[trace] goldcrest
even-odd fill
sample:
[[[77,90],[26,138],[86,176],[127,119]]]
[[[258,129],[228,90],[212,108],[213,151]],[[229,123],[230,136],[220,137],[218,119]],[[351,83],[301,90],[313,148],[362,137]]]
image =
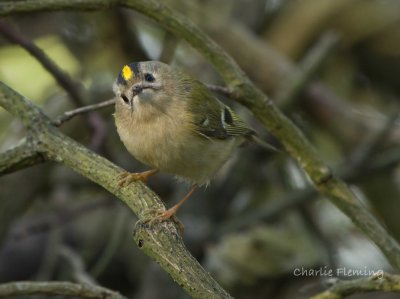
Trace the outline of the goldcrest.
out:
[[[190,182],[193,186],[189,193],[176,205],[160,215],[160,219],[170,218],[184,201],[189,197],[196,187],[206,184],[229,158],[234,150],[246,140],[255,136],[255,132],[250,128],[227,106],[222,103],[209,91],[207,87],[191,75],[182,70],[157,61],[134,62],[124,66],[113,85],[113,89],[116,96],[115,111],[115,121],[118,133],[124,145],[135,158],[154,169],[143,173],[125,174],[119,184],[125,185],[133,180],[139,179],[145,181],[147,177],[159,171],[170,173],[181,179]]]

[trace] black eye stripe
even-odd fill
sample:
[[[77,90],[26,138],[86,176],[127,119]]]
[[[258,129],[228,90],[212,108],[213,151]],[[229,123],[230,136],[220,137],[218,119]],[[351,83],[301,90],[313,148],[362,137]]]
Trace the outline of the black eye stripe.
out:
[[[145,73],[144,76],[145,81],[150,82],[154,82],[155,80],[154,76],[153,75],[149,73]]]

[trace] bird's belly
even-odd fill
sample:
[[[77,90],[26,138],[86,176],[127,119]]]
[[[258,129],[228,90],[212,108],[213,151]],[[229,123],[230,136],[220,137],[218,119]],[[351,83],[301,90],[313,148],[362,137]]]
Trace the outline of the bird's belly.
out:
[[[149,124],[149,127],[140,127],[136,128],[137,135],[131,129],[129,133],[122,129],[117,127],[120,136],[122,141],[132,155],[141,162],[161,171],[173,174],[177,176],[193,183],[202,184],[206,183],[227,160],[237,145],[237,139],[233,138],[229,140],[208,140],[200,136],[195,135],[189,130],[185,131],[180,127],[171,128],[171,124],[168,126],[157,126],[157,129]]]
[[[177,154],[169,165],[165,165],[166,167],[164,171],[174,174],[180,177],[200,185],[207,183],[210,179],[221,167],[229,158],[236,147],[234,139],[226,141],[213,140],[215,141],[204,140],[197,136],[191,136],[192,140],[190,142],[182,144],[177,148]]]

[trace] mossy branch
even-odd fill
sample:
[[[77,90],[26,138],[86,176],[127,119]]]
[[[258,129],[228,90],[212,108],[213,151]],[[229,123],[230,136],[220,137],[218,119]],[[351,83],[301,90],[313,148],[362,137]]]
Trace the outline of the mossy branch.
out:
[[[80,284],[67,282],[44,282],[22,281],[20,282],[16,282],[0,284],[0,298],[9,298],[15,296],[21,297],[22,296],[40,295],[53,296],[60,296],[77,297],[91,299],[98,299],[102,298],[113,299],[128,299],[118,293],[102,287],[91,285]]]
[[[356,294],[371,292],[393,292],[400,293],[400,276],[396,275],[392,275],[385,273],[374,275],[374,276],[345,281],[340,281],[332,286],[326,291],[310,298],[312,299],[341,299],[351,295]]]
[[[28,137],[29,138],[24,139],[20,144],[0,154],[0,176],[3,175],[41,163],[45,162],[45,159],[38,150],[37,145],[35,141]]]
[[[29,151],[29,155],[33,156],[38,153],[45,160],[64,164],[79,173],[108,190],[122,201],[141,219],[151,209],[166,209],[154,192],[141,182],[135,182],[124,188],[118,187],[118,177],[124,171],[106,159],[89,150],[59,131],[39,108],[0,81],[0,105],[15,116],[20,118],[28,129],[28,135],[30,139],[35,140],[35,147]],[[191,255],[187,250],[173,223],[169,222],[163,222],[150,226],[146,226],[144,230],[142,224],[138,226],[134,234],[134,238],[139,247],[156,261],[169,273],[176,282],[180,285],[194,298],[230,298],[229,294],[219,286],[217,282],[211,277]],[[9,152],[0,162],[14,161],[26,148],[24,144]],[[8,167],[0,166],[0,169]]]
[[[66,10],[93,10],[106,9],[117,6],[121,6],[133,9],[149,17],[159,23],[175,35],[182,38],[206,57],[214,66],[223,78],[230,89],[238,95],[237,100],[250,109],[253,113],[270,132],[277,137],[291,156],[295,158],[313,182],[317,190],[328,198],[352,220],[382,251],[394,267],[400,270],[400,246],[395,239],[388,234],[383,227],[359,201],[355,195],[345,183],[333,175],[330,169],[322,160],[300,130],[287,118],[261,90],[254,85],[230,56],[210,38],[199,29],[190,21],[157,1],[147,0],[116,0],[112,1],[100,0],[42,0],[38,1],[27,0],[14,2],[9,1],[0,3],[0,15],[7,15],[24,12]]]

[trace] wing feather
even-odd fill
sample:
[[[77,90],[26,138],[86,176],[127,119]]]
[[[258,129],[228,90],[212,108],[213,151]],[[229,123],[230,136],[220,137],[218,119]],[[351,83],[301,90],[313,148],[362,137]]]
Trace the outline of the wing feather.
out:
[[[241,120],[239,116],[229,107],[220,102],[203,84],[196,80],[197,84],[192,84],[192,88],[189,93],[188,102],[193,119],[194,128],[199,134],[201,136],[213,139],[218,139],[222,140],[242,136],[250,136],[256,133],[250,128],[249,128],[245,122]]]

